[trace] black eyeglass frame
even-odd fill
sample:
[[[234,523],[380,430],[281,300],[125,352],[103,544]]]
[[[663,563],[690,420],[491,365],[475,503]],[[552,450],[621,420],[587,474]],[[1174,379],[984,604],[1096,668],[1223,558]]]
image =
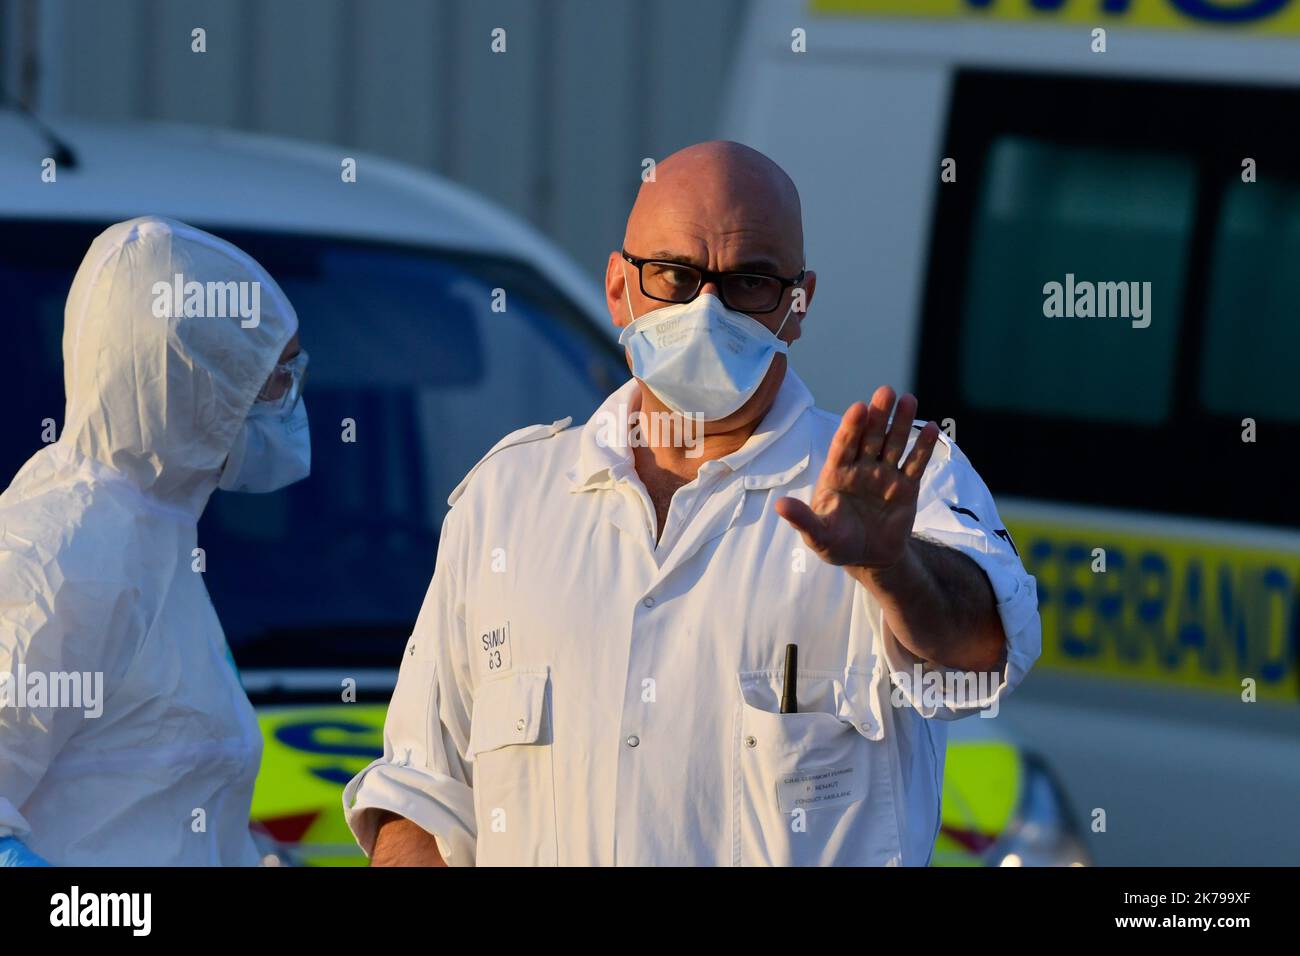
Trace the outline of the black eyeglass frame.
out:
[[[764,310],[742,309],[736,308],[737,311],[752,315],[770,314],[778,309],[787,289],[800,284],[806,276],[806,270],[801,270],[796,277],[790,278],[755,272],[726,272],[707,270],[687,263],[649,258],[634,257],[621,248],[622,258],[637,268],[641,293],[657,301],[681,304],[693,301],[705,284],[712,280],[719,290],[719,297],[727,308],[735,308],[727,301],[723,280],[727,277],[751,277],[777,281],[781,287],[773,307]],[[649,263],[688,269],[699,273],[700,279],[694,291],[686,299],[667,299],[648,292],[645,287],[643,266]]]

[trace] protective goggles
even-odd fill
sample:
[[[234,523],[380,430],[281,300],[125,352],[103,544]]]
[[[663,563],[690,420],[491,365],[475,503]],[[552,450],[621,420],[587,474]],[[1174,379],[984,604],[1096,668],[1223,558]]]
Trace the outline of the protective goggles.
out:
[[[308,353],[301,349],[297,354],[287,361],[275,365],[257,396],[256,401],[286,414],[294,410],[301,396],[308,363]]]

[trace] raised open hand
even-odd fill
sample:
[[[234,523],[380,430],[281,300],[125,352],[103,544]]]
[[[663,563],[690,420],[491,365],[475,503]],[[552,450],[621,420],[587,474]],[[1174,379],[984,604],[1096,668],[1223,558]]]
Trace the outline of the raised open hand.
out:
[[[847,410],[830,445],[828,456],[808,504],[788,496],[776,502],[777,513],[799,530],[806,544],[828,563],[851,568],[881,569],[891,566],[903,556],[915,519],[920,482],[940,432],[933,422],[926,423],[907,458],[903,458],[917,406],[916,397],[905,393],[894,408],[895,391],[884,385],[874,393],[869,407],[858,401]]]

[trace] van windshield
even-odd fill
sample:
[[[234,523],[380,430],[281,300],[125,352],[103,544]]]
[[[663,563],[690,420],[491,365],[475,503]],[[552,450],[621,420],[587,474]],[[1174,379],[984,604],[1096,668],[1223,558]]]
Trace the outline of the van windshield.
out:
[[[205,580],[240,668],[330,666],[393,668],[429,585],[447,496],[474,463],[506,432],[571,415],[581,423],[627,374],[616,350],[575,306],[531,266],[512,260],[435,249],[212,228],[256,258],[281,285],[299,315],[302,346],[311,356],[303,398],[309,415],[313,472],[308,479],[270,496],[215,492],[199,525],[199,544],[206,552]],[[25,360],[0,385],[0,401],[7,410],[0,442],[0,469],[9,477],[40,447],[42,419],[63,417],[61,339],[63,302],[80,259],[103,224],[24,224],[0,232],[23,241],[0,240],[0,284],[12,343],[23,343]]]

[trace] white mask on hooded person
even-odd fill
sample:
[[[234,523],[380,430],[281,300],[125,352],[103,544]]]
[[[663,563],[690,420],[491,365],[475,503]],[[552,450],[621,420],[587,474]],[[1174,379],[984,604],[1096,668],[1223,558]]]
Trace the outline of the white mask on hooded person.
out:
[[[265,402],[255,402],[239,431],[223,468],[218,487],[228,491],[255,493],[273,492],[305,478],[310,474],[310,440],[305,402],[300,397],[287,415]]]

